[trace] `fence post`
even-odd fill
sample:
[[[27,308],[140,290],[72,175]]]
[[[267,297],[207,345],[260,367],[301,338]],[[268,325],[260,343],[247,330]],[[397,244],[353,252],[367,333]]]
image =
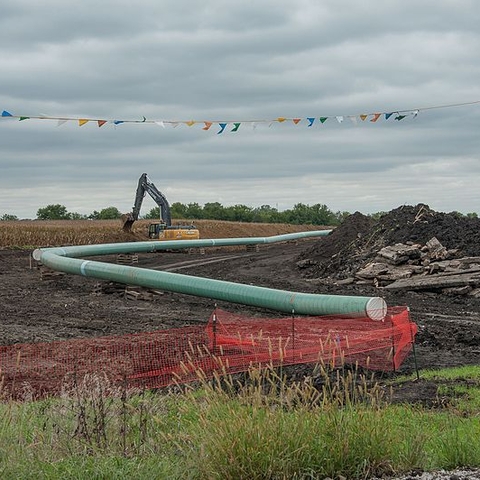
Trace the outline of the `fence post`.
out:
[[[215,302],[215,306],[213,314],[212,323],[213,343],[213,355],[217,354],[216,353],[216,349],[217,341],[216,337],[217,327],[217,320],[216,313],[217,305]]]
[[[294,363],[295,359],[295,312],[293,308],[292,310],[292,363]]]
[[[393,314],[389,315],[389,316],[391,324],[392,338],[392,362],[393,372],[396,372],[395,359],[396,350],[395,347],[395,326],[393,320]]]

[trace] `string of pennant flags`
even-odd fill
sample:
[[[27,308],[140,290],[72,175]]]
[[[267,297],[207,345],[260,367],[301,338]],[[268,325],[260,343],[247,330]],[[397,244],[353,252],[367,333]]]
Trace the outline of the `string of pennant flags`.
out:
[[[190,127],[200,125],[203,131],[216,130],[217,135],[226,132],[237,132],[241,126],[249,125],[255,129],[257,125],[266,124],[270,126],[277,124],[289,123],[293,125],[305,125],[310,128],[316,124],[324,125],[328,120],[340,124],[347,120],[355,124],[362,122],[375,123],[381,121],[401,121],[409,117],[416,118],[420,112],[428,110],[465,106],[479,104],[480,100],[464,103],[430,106],[421,108],[383,112],[365,113],[353,115],[340,115],[309,117],[279,117],[271,119],[245,120],[156,120],[148,119],[144,116],[139,119],[127,120],[78,117],[70,117],[42,115],[17,115],[3,109],[1,119],[15,119],[19,121],[34,120],[44,120],[57,121],[57,127],[69,122],[75,122],[80,127],[92,122],[99,127],[109,124],[116,126],[123,124],[153,124],[165,128],[169,126],[174,128],[183,125]]]

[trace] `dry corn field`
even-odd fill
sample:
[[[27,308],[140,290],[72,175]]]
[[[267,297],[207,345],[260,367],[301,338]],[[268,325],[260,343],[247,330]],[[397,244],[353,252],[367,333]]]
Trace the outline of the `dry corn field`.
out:
[[[0,221],[0,248],[32,248],[52,246],[93,244],[148,240],[147,231],[150,221],[142,220],[135,222],[132,233],[126,233],[122,231],[120,220],[58,220],[54,221],[34,220],[22,220],[18,221]],[[200,238],[227,238],[261,236],[266,236],[320,229],[323,227],[308,225],[299,225],[248,223],[207,220],[199,220],[194,222],[200,232]],[[172,225],[179,223],[190,224],[192,221],[173,220]]]

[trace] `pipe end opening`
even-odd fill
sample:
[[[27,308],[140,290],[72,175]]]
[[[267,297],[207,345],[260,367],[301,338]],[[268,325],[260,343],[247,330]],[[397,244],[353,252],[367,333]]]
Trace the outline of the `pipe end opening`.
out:
[[[380,297],[373,297],[368,300],[366,307],[366,313],[368,317],[372,320],[377,321],[383,321],[387,313],[387,305],[384,299]]]

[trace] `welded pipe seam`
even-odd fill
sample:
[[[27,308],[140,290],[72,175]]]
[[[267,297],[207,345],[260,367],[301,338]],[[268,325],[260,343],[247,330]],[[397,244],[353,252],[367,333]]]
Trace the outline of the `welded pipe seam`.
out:
[[[280,242],[301,238],[327,235],[331,230],[303,232],[266,237],[253,237],[230,239],[216,239],[136,242],[75,246],[56,248],[38,249],[33,252],[34,259],[55,270],[123,283],[193,295],[275,310],[287,313],[294,313],[302,315],[338,315],[363,317],[367,316],[373,320],[383,320],[386,314],[386,303],[381,297],[366,297],[313,294],[287,291],[198,277],[101,262],[76,259],[79,257],[127,253],[150,252],[160,250],[216,246],[243,245]]]
[[[86,260],[82,262],[80,266],[80,271],[83,276],[87,276],[85,268],[86,266],[89,262],[90,261]]]

